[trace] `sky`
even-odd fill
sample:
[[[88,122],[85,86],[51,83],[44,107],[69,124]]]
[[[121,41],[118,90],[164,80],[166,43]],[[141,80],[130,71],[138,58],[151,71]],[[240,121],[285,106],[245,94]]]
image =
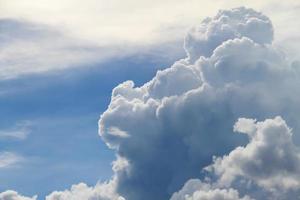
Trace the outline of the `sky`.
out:
[[[300,135],[299,116],[300,78],[299,19],[300,3],[296,0],[237,1],[229,0],[204,1],[200,0],[176,1],[121,0],[103,1],[89,0],[83,1],[71,0],[35,1],[0,0],[0,200],[154,200],[228,200],[297,199],[300,195]]]
[[[95,64],[88,69],[80,68],[58,72],[50,72],[46,74],[28,75],[16,79],[2,80],[1,89],[3,93],[0,98],[1,112],[1,130],[0,134],[1,152],[12,152],[22,158],[20,162],[12,163],[0,170],[1,182],[0,186],[1,190],[14,189],[26,194],[34,194],[45,195],[52,191],[65,189],[74,183],[83,181],[93,185],[99,180],[106,180],[112,175],[111,164],[114,158],[114,153],[108,149],[97,134],[98,130],[97,124],[99,116],[106,108],[110,100],[111,90],[120,82],[131,79],[140,84],[148,80],[155,74],[157,69],[162,68],[170,63],[160,60],[156,57],[157,61],[152,62],[143,58],[137,61],[130,58],[108,61],[102,64]],[[110,65],[109,69],[105,70],[99,69],[103,65]]]

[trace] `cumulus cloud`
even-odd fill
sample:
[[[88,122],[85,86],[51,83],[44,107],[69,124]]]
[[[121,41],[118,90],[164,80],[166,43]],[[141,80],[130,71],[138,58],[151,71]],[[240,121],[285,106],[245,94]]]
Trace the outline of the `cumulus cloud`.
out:
[[[10,190],[0,193],[0,200],[36,200],[37,198],[37,196],[34,196],[30,198],[31,197],[26,197],[21,195],[14,191]]]
[[[277,195],[288,194],[292,191],[298,191],[298,196],[300,193],[300,153],[299,148],[295,146],[292,140],[292,131],[281,117],[277,117],[273,119],[268,119],[262,122],[257,122],[253,119],[240,118],[234,126],[234,130],[248,135],[250,142],[244,147],[238,147],[232,151],[226,156],[214,159],[214,164],[207,168],[219,177],[218,182],[222,185],[231,185],[233,181],[241,177],[250,180],[259,186]],[[282,197],[277,199],[284,199]]]
[[[158,72],[154,78],[140,87],[136,87],[132,81],[127,81],[114,88],[109,107],[101,116],[99,123],[99,134],[109,147],[115,150],[118,156],[128,163],[116,171],[117,191],[128,200],[150,199],[168,199],[174,192],[179,190],[188,179],[202,177],[200,170],[211,163],[213,155],[220,156],[228,153],[236,147],[246,143],[246,139],[243,135],[233,134],[232,127],[237,118],[246,117],[264,119],[279,115],[283,116],[294,130],[299,130],[298,121],[299,103],[299,66],[288,62],[283,52],[278,49],[272,44],[273,34],[272,22],[265,15],[251,9],[242,7],[229,10],[221,11],[214,17],[206,19],[197,27],[188,32],[185,41],[185,48],[187,52],[187,58],[177,61],[169,68]],[[213,193],[236,197],[240,196],[232,189],[212,188]],[[115,130],[121,133],[126,133],[126,138],[121,134],[115,134]]]
[[[248,196],[240,197],[240,195],[238,191],[230,188],[228,189],[223,189],[215,188],[210,184],[201,182],[201,181],[196,179],[192,179],[188,181],[187,182],[181,190],[173,194],[170,200],[254,200]]]
[[[54,191],[45,197],[45,200],[125,200],[122,196],[118,195],[115,190],[116,190],[115,183],[116,185],[115,179],[110,180],[110,181],[102,183],[97,183],[95,186],[91,187],[84,183],[81,183],[74,185],[73,184],[69,190],[59,191]],[[0,200],[36,200],[37,196],[30,197],[26,197],[21,195],[16,192],[11,190],[7,190],[7,191],[0,193]]]
[[[109,182],[100,184],[99,182],[96,186],[92,187],[87,186],[85,183],[81,183],[76,185],[73,185],[70,190],[61,191],[57,191],[53,192],[46,197],[46,200],[124,200],[124,198],[116,194],[115,189],[115,183],[113,179]]]
[[[185,38],[184,42],[184,46],[190,61],[193,62],[201,56],[211,56],[216,47],[217,47],[225,41],[236,38],[247,37],[257,43],[262,44],[268,44],[272,42],[273,38],[273,28],[271,22],[268,17],[267,17],[261,13],[251,9],[243,8],[236,8],[238,9],[227,10],[223,10],[219,11],[215,17],[211,18],[205,18],[200,25],[193,28],[188,32]]]
[[[222,157],[215,157],[213,163],[204,169],[211,173],[205,178],[203,182],[197,179],[187,181],[183,188],[179,191],[173,194],[171,200],[193,199],[214,199],[218,196],[219,199],[232,199],[236,200],[240,199],[239,194],[241,193],[251,195],[243,197],[246,199],[254,198],[258,200],[263,199],[278,199],[285,200],[298,198],[300,194],[299,178],[300,174],[299,168],[300,164],[300,153],[299,148],[292,142],[292,131],[281,117],[278,116],[272,119],[267,119],[264,121],[258,122],[254,119],[241,118],[234,124],[234,131],[246,134],[250,140],[247,145],[237,147],[228,154]]]

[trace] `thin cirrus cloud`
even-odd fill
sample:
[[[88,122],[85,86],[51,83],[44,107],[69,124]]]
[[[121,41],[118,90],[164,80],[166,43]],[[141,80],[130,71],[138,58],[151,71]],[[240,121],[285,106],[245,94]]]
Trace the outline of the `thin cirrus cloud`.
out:
[[[22,2],[15,0],[5,0],[1,2],[1,18],[20,18],[35,22],[56,26],[70,34],[101,44],[107,44],[125,42],[144,43],[152,43],[156,41],[164,41],[180,37],[183,35],[171,34],[160,34],[166,29],[162,28],[168,26],[168,32],[177,30],[173,34],[179,31],[183,34],[185,30],[181,27],[187,27],[196,23],[199,17],[204,17],[212,14],[219,8],[227,8],[240,5],[239,1],[232,0],[224,2],[222,1],[216,1],[212,2],[192,0],[191,1],[169,0],[163,2],[156,0],[153,1],[147,0],[140,1],[136,0],[130,0],[125,2],[120,0],[104,1],[89,0],[84,2],[76,0],[75,1],[67,0],[55,0],[50,3],[45,0],[37,1],[31,0]],[[244,5],[265,11],[272,15],[283,17],[284,11],[290,11],[300,5],[296,1],[290,0],[284,3],[278,0],[256,1],[243,1]],[[280,7],[283,13],[278,12]],[[274,9],[277,13],[273,13]]]
[[[113,89],[111,101],[107,109],[101,116],[99,122],[99,134],[105,142],[116,154],[117,158],[113,163],[114,175],[110,181],[91,188],[82,183],[74,186],[69,190],[50,193],[46,200],[83,199],[92,200],[96,199],[111,200],[125,199],[130,200],[163,200],[167,199],[176,200],[263,200],[269,197],[278,200],[298,199],[300,193],[299,176],[299,151],[297,146],[300,142],[299,102],[300,68],[299,64],[290,62],[286,55],[273,43],[274,30],[271,20],[265,15],[252,9],[241,7],[232,9],[219,11],[214,17],[204,19],[198,26],[188,32],[184,40],[187,57],[177,61],[170,67],[157,73],[150,81],[139,87],[135,86],[133,81],[126,81]],[[104,196],[103,190],[110,191],[108,196]],[[235,134],[236,131],[246,134]]]
[[[103,50],[104,47],[97,46],[90,43],[83,42],[66,36],[60,31],[46,25],[39,24],[17,19],[7,19],[0,19],[0,27],[1,31],[0,40],[1,47],[0,56],[0,80],[4,80],[18,77],[22,75],[31,74],[44,73],[55,70],[62,70],[71,67],[77,67],[86,64],[91,64],[102,61],[114,53],[112,48]]]
[[[33,122],[29,121],[20,121],[13,127],[8,129],[0,130],[0,140],[12,139],[23,140],[27,138],[31,132],[31,128],[33,124]]]
[[[19,121],[14,127],[7,129],[0,130],[0,140],[5,140],[3,141],[12,140],[25,140],[31,132],[32,121]],[[0,151],[0,169],[10,168],[16,166],[25,160],[25,158],[24,157],[12,152],[8,151]]]
[[[0,27],[1,32],[0,39],[1,46],[0,57],[0,80],[15,78],[24,75],[45,73],[77,67],[87,67],[112,58],[128,56],[150,51],[154,52],[163,47],[162,43],[168,44],[180,41],[187,29],[193,24],[197,24],[199,19],[212,14],[219,8],[228,8],[239,6],[241,2],[233,0],[227,1],[215,1],[211,2],[194,0],[190,1],[142,1],[132,0],[124,2],[119,0],[108,1],[98,1],[92,0],[84,1],[57,0],[49,2],[45,0],[37,1],[31,0],[27,1],[1,0]],[[291,0],[283,2],[278,0],[270,0],[266,1],[245,1],[244,5],[266,12],[273,20],[274,25],[279,31],[275,40],[293,58],[300,57],[297,45],[292,38],[298,37],[298,23],[299,2]],[[173,55],[176,48],[169,48],[164,52]]]
[[[42,74],[52,72],[60,72],[66,69],[79,67],[88,69],[93,66],[98,66],[102,63],[113,58],[116,59],[140,53],[141,48],[144,55],[159,54],[163,57],[173,57],[180,53],[177,48],[173,48],[177,43],[167,41],[162,47],[156,48],[155,44],[151,45],[133,44],[127,43],[116,45],[115,43],[105,44],[99,44],[95,41],[90,41],[85,38],[78,38],[68,35],[58,28],[47,24],[39,23],[25,19],[4,18],[0,19],[0,31],[1,29],[0,42],[1,47],[0,56],[0,81],[17,78],[25,75],[36,74]],[[161,54],[165,50],[168,53]],[[102,38],[101,40],[107,40]]]
[[[24,158],[14,153],[10,152],[3,151],[5,152],[0,152],[0,169],[3,168],[5,168],[12,167],[21,162]]]

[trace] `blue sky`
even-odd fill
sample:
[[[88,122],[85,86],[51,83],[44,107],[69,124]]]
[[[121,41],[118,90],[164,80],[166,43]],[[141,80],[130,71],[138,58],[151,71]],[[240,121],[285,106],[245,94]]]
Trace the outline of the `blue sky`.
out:
[[[135,81],[138,86],[152,78],[158,69],[162,69],[170,64],[160,58],[140,55],[135,55],[141,58],[137,60],[130,57],[90,66],[83,66],[74,70],[66,70],[39,75],[28,75],[17,79],[1,81],[1,90],[9,92],[0,96],[1,122],[0,126],[3,131],[12,128],[18,123],[25,121],[31,121],[30,133],[25,140],[11,139],[4,139],[0,140],[1,151],[11,151],[23,156],[26,160],[18,166],[6,169],[0,170],[0,190],[13,189],[27,195],[37,194],[42,197],[54,190],[64,190],[74,183],[85,182],[92,185],[101,180],[106,180],[112,175],[111,164],[115,157],[114,152],[108,149],[99,136],[97,124],[101,113],[105,110],[109,103],[112,89],[121,82],[129,79]],[[102,70],[103,66],[107,70]]]

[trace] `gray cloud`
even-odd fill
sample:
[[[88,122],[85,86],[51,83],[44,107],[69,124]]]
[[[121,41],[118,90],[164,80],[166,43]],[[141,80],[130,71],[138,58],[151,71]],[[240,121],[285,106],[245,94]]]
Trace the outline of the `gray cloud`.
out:
[[[233,134],[232,126],[239,117],[248,117],[260,119],[269,118],[278,115],[282,115],[294,129],[298,129],[299,91],[297,87],[300,83],[299,78],[299,70],[287,61],[284,54],[272,45],[273,29],[270,20],[262,14],[251,9],[240,8],[219,12],[215,18],[203,20],[200,31],[193,31],[191,42],[184,42],[188,58],[177,61],[170,68],[158,72],[152,80],[140,87],[135,87],[132,81],[123,82],[113,90],[110,106],[101,116],[99,123],[99,133],[108,146],[115,150],[118,156],[127,161],[128,165],[116,171],[117,185],[117,191],[127,199],[132,200],[146,199],[168,199],[174,192],[179,190],[189,178],[201,178],[201,169],[211,163],[213,155],[220,156],[228,153],[237,146],[246,143],[246,138],[242,135]],[[126,137],[111,132],[112,128],[126,133]],[[189,32],[187,38],[191,37]]]

